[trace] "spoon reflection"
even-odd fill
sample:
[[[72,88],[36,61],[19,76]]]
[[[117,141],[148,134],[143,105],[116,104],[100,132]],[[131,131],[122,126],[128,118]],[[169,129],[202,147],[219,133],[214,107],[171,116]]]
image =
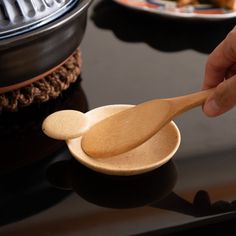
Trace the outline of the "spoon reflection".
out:
[[[48,169],[48,179],[50,183],[59,188],[67,189],[71,189],[87,201],[103,207],[114,208],[129,208],[140,207],[160,200],[170,194],[176,183],[177,175],[176,167],[172,161],[167,162],[167,163],[154,171],[143,174],[132,176],[110,176],[95,172],[85,167],[73,160],[69,161],[57,162]]]

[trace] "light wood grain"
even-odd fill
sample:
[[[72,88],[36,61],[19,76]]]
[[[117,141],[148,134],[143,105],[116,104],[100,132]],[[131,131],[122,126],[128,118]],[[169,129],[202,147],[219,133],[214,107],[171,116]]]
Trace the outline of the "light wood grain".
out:
[[[178,149],[181,139],[180,133],[177,127],[173,121],[167,124],[167,125],[151,138],[146,142],[139,146],[125,153],[118,155],[106,158],[94,158],[87,155],[83,150],[81,146],[81,137],[73,139],[67,140],[67,144],[71,154],[80,162],[84,165],[93,170],[104,174],[125,176],[141,174],[155,169],[161,166],[171,159]],[[133,107],[132,105],[110,105],[108,106],[100,107],[90,111],[85,115],[89,121],[89,127],[112,115],[124,111]]]
[[[66,140],[74,138],[79,136],[85,131],[88,126],[88,122],[84,113],[74,110],[62,110],[53,113],[46,118],[43,122],[42,127],[43,132],[48,136],[55,139],[60,140]]]
[[[100,158],[115,156],[128,151],[140,145],[149,139],[168,123],[175,117],[180,114],[203,104],[206,99],[213,93],[213,89],[207,90],[184,96],[174,98],[153,100],[142,103],[134,107],[118,113],[105,119],[91,127],[83,136],[81,142],[82,147],[85,153],[91,157]]]

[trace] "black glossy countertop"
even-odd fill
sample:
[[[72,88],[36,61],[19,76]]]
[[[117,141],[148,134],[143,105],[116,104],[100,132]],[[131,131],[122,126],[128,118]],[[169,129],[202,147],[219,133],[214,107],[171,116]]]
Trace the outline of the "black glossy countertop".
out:
[[[81,46],[83,62],[81,79],[59,98],[39,106],[33,106],[12,114],[4,113],[0,116],[1,161],[0,170],[0,235],[10,236],[15,235],[60,235],[64,236],[87,235],[161,235],[189,230],[187,234],[194,231],[199,233],[211,229],[208,225],[214,224],[212,228],[227,227],[236,223],[236,148],[235,141],[236,109],[218,118],[207,118],[199,107],[175,119],[182,136],[181,145],[175,156],[167,163],[158,169],[145,174],[129,177],[114,177],[100,174],[86,168],[72,158],[63,142],[51,140],[41,133],[41,123],[48,114],[60,109],[76,109],[85,112],[96,107],[111,104],[134,104],[154,98],[172,97],[198,91],[201,87],[207,56],[226,35],[233,26],[236,20],[212,21],[207,22],[170,19],[129,10],[110,1],[93,1],[89,11],[87,30]]]

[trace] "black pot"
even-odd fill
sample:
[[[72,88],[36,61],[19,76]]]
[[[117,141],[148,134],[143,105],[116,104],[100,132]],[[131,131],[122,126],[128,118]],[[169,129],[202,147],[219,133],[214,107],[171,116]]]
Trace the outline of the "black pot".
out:
[[[51,70],[60,65],[72,54],[79,45],[84,35],[86,27],[87,17],[87,10],[92,0],[80,0],[70,11],[66,12],[60,17],[53,21],[48,23],[43,26],[18,35],[1,39],[0,36],[0,72],[1,76],[0,81],[0,93],[16,89],[31,83],[36,80],[48,74]]]

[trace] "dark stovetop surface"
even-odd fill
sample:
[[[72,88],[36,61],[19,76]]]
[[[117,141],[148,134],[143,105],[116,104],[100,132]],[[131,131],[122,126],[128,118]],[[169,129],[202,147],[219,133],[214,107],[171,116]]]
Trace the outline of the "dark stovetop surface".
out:
[[[61,235],[65,236],[82,235],[163,235],[169,233],[176,235],[198,233],[220,228],[227,229],[235,224],[236,212],[236,152],[235,137],[236,111],[234,110],[218,118],[211,119],[204,116],[199,107],[183,115],[175,120],[181,132],[182,139],[180,148],[172,160],[157,170],[141,175],[130,177],[113,177],[95,173],[75,161],[68,152],[63,142],[51,140],[41,133],[41,123],[48,114],[60,109],[77,109],[84,112],[93,108],[109,104],[135,104],[150,99],[177,96],[200,90],[207,56],[235,24],[234,20],[200,22],[163,18],[126,9],[110,1],[93,1],[89,12],[87,30],[81,46],[83,62],[83,70],[80,80],[58,98],[40,106],[35,105],[12,114],[2,113],[0,117],[1,162],[0,169],[0,235]]]

